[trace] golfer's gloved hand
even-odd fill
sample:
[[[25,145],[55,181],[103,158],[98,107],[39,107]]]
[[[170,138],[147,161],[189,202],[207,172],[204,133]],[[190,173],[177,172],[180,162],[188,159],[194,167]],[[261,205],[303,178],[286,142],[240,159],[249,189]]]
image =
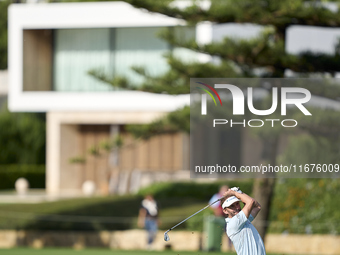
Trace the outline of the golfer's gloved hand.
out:
[[[230,189],[241,194],[244,193],[238,188],[240,187],[234,187]]]

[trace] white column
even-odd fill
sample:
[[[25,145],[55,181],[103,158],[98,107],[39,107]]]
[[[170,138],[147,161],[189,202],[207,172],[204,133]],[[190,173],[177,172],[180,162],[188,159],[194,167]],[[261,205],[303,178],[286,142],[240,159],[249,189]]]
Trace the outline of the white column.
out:
[[[60,139],[61,141],[60,134],[60,126],[59,119],[55,116],[53,116],[53,113],[49,112],[47,115],[47,121],[46,126],[47,124],[46,136],[47,134],[46,141],[46,190],[47,194],[58,194],[60,191]]]

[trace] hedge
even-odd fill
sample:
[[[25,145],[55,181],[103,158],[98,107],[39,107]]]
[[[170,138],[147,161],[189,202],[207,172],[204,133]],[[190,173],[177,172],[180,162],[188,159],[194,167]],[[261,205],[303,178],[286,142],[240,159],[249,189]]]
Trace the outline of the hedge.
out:
[[[26,165],[22,164],[18,165],[13,164],[9,165],[0,165],[0,190],[15,189],[15,183],[18,178],[22,177],[27,179],[30,185],[30,188],[45,188],[45,165]]]
[[[171,197],[189,197],[209,201],[213,194],[218,193],[220,186],[225,185],[232,187],[236,186],[243,190],[246,194],[251,194],[252,190],[253,182],[252,180],[244,180],[228,180],[210,183],[184,182],[169,182],[157,183],[142,189],[137,193],[140,195],[153,194],[156,199]]]

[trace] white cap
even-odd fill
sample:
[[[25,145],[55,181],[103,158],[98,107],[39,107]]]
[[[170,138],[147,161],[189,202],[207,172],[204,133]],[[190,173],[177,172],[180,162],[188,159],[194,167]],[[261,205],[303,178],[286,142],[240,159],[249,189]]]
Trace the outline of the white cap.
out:
[[[222,207],[223,209],[228,207],[234,203],[240,201],[242,201],[237,198],[238,197],[232,196],[230,197],[224,201],[224,204],[223,202]]]

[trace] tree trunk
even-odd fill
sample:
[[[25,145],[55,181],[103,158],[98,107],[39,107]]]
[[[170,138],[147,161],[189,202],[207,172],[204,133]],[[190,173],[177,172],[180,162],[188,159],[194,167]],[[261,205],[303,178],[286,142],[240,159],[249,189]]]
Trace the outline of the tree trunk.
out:
[[[253,189],[253,196],[261,205],[261,210],[259,214],[257,216],[255,222],[254,220],[254,225],[258,231],[263,240],[264,241],[267,228],[268,228],[268,221],[271,203],[273,193],[276,179],[274,178],[258,178],[260,179],[255,179]]]
[[[275,176],[272,176],[272,178],[261,178],[255,179],[253,189],[253,197],[260,203],[261,207],[261,211],[257,216],[255,222],[254,220],[254,225],[258,231],[264,242],[265,238],[266,231],[269,226],[268,222],[271,205],[272,198],[275,186],[276,180]],[[263,140],[264,147],[262,155],[262,159],[264,163],[268,163],[272,166],[276,166],[276,160],[279,142],[279,134],[273,136],[266,139],[262,138]]]

